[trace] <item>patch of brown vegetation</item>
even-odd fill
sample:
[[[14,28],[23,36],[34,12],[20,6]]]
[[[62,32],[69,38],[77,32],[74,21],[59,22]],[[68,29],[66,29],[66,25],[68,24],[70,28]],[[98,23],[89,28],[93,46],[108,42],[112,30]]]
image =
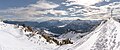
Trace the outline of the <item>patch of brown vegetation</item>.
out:
[[[51,43],[51,40],[57,44],[58,45],[63,45],[68,44],[72,44],[74,43],[69,40],[71,39],[66,39],[61,41],[63,42],[58,41],[58,40],[47,35],[42,34],[42,35],[46,40],[47,42]]]

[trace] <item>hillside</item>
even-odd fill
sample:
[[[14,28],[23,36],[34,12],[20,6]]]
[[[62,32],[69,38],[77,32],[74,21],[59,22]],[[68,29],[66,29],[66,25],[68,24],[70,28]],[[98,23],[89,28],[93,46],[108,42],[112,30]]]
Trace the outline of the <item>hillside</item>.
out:
[[[119,39],[120,37],[119,36],[120,26],[119,28],[120,23],[114,20],[115,19],[112,19],[108,20],[108,21],[104,23],[105,22],[101,23],[101,25],[97,27],[99,28],[97,28],[89,34],[86,36],[76,41],[77,42],[72,45],[68,47],[70,48],[65,48],[71,50],[82,50],[80,49],[85,50],[119,50],[120,47],[119,42],[120,42]],[[63,48],[61,46],[60,50]]]
[[[35,39],[35,37],[30,39],[29,40],[29,36],[28,38],[25,34],[29,34],[28,33],[30,34],[30,32],[26,32],[24,31],[22,26],[18,27],[17,25],[5,24],[7,23],[0,22],[0,34],[1,32],[0,39],[0,50],[43,50],[41,49],[47,50],[45,49],[49,50],[47,49],[52,49],[51,46],[56,46],[54,44],[50,44],[44,41],[46,40],[41,36],[41,39]]]
[[[85,50],[119,50],[120,46],[119,48],[119,42],[120,42],[119,40],[120,36],[119,38],[120,33],[119,35],[120,27],[119,28],[120,23],[116,20],[111,18],[111,19],[106,20],[102,22],[101,23],[96,29],[95,27],[95,30],[82,37],[79,37],[85,34],[83,34],[77,33],[77,34],[73,32],[69,33],[67,33],[66,36],[65,34],[63,39],[61,35],[61,39],[54,38],[59,41],[60,41],[64,39],[65,38],[71,38],[71,40],[73,43],[74,44],[60,45],[62,46],[56,45],[54,41],[50,41],[53,43],[46,42],[46,40],[47,39],[43,38],[48,36],[42,36],[44,35],[37,34],[29,38],[29,37],[24,34],[28,34],[26,33],[32,34],[29,32],[25,32],[22,26],[19,26],[19,27],[16,25],[8,24],[1,22],[0,23],[0,34],[1,32],[0,39],[0,50],[22,50],[20,49],[25,50],[82,50],[80,49]],[[37,38],[40,37],[42,38]],[[74,36],[71,36],[72,35]]]

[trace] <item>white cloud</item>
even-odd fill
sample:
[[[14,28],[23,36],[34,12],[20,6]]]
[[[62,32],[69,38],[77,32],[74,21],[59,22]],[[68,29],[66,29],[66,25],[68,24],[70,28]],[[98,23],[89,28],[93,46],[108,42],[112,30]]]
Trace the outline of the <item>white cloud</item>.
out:
[[[70,5],[74,4],[85,5],[87,6],[95,4],[104,0],[66,0],[69,1],[73,1]]]
[[[27,7],[13,8],[12,8],[5,10],[0,10],[0,12],[5,14],[6,15],[10,15],[13,16],[11,15],[18,17],[18,18],[22,17],[20,18],[25,17],[23,18],[35,17],[38,16],[36,17],[40,16],[39,17],[43,15],[44,14],[48,14],[49,13],[55,15],[59,15],[57,14],[61,15],[65,15],[68,13],[65,11],[60,10],[56,10],[52,9],[55,8],[59,6],[60,5],[50,2],[45,1],[47,0],[39,0],[37,3],[28,5]],[[43,9],[45,10],[42,10]],[[2,15],[3,15],[3,14],[2,13]]]
[[[49,10],[49,14],[50,13],[56,16],[63,15],[67,15],[68,13],[66,11],[60,10]]]
[[[16,18],[12,17],[12,19],[17,20],[23,20],[21,19],[26,20],[43,20],[49,18],[45,16],[44,17],[40,17],[44,15],[42,14],[48,14],[48,13],[52,14],[56,16],[64,15],[68,15],[68,14],[72,16],[77,16],[76,12],[77,13],[84,13],[83,15],[89,15],[87,16],[94,14],[106,13],[108,11],[107,7],[110,7],[107,5],[108,6],[104,6],[98,7],[101,9],[99,10],[95,10],[93,6],[93,8],[94,9],[88,7],[92,7],[92,6],[88,6],[89,5],[92,5],[99,2],[104,1],[102,0],[66,0],[69,1],[75,1],[70,3],[71,4],[66,4],[69,5],[75,4],[79,5],[88,5],[86,6],[83,6],[86,8],[82,9],[76,10],[76,8],[81,8],[81,6],[71,7],[73,8],[70,8],[66,9],[72,12],[71,14],[70,12],[63,10],[55,10],[53,9],[57,7],[60,5],[51,2],[47,2],[47,0],[41,0],[43,1],[39,0],[37,3],[28,5],[27,7],[16,8],[12,8],[5,10],[0,10],[0,17],[1,15],[3,19],[4,18],[6,17],[7,18],[11,16],[16,16],[14,17]],[[113,5],[112,3],[113,6],[117,8],[118,7],[120,6],[118,5]],[[67,3],[63,3],[61,4],[65,4]],[[80,15],[82,14],[78,14],[78,16]],[[88,12],[86,13],[84,12]]]
[[[35,4],[34,4],[29,5],[36,8],[48,9],[55,8],[59,6],[58,4],[55,4],[51,2],[48,2],[44,0],[40,1],[42,0],[39,1]]]

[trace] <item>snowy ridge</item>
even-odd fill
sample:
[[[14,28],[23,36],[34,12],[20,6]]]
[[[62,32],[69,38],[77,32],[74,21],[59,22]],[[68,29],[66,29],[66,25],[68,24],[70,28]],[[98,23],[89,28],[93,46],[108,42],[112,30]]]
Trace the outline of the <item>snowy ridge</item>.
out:
[[[96,29],[86,36],[82,38],[77,40],[74,44],[70,45],[65,45],[58,48],[55,50],[82,50],[80,49],[85,50],[120,50],[120,46],[119,48],[120,44],[120,42],[119,37],[120,39],[119,35],[120,37],[119,31],[120,33],[120,26],[119,28],[120,23],[115,20],[111,18],[111,19],[108,20],[103,22],[102,24],[101,22],[101,26],[100,24]]]
[[[100,34],[99,35],[97,40],[92,47],[93,50],[95,49],[99,50],[97,49],[106,50],[120,50],[119,44],[120,46],[119,42],[120,43],[119,37],[120,38],[119,36],[120,34],[119,35],[120,30],[120,26],[119,28],[120,23],[113,20],[111,22],[110,20],[108,24],[106,24],[106,28],[104,25],[104,30],[101,30],[102,33]]]
[[[100,30],[92,35],[88,40],[78,47],[77,46],[76,50],[81,50],[79,49],[86,50],[119,50],[119,39],[118,41],[119,36],[119,32],[120,28],[119,30],[120,26],[119,28],[120,23],[119,23],[113,19],[108,20],[105,24],[104,23],[101,27],[100,29],[99,27]]]
[[[44,50],[49,50],[47,49],[52,50],[56,47],[52,47],[56,45],[47,43],[43,37],[40,38],[42,39],[37,39],[37,35],[38,36],[37,34],[34,38],[33,36],[30,40],[26,35],[25,37],[26,32],[23,31],[22,28],[19,28],[15,25],[8,24],[1,22],[0,23],[0,34],[1,32],[0,39],[0,50],[43,50],[44,47]],[[38,42],[40,43],[37,43]]]
[[[75,43],[71,44],[61,45],[62,46],[57,45],[53,42],[54,43],[49,43],[45,41],[47,40],[43,37],[41,36],[43,35],[36,34],[32,37],[30,38],[24,35],[29,32],[25,32],[20,28],[19,28],[15,25],[5,24],[7,23],[0,22],[0,34],[1,32],[0,39],[0,50],[120,50],[120,40],[118,39],[120,39],[119,35],[120,37],[119,31],[120,33],[120,26],[119,28],[120,23],[116,20],[112,18],[111,18],[107,20],[105,20],[102,22],[101,23],[94,31],[88,32],[85,34],[89,34],[83,37],[80,37],[80,35],[85,35],[80,33],[77,34],[73,32],[70,32],[64,35],[62,35],[58,38],[69,38]],[[48,31],[47,33],[49,33]],[[55,39],[57,39],[56,37]]]
[[[15,49],[19,50],[23,49],[24,50],[28,49],[31,50],[35,49],[36,47],[36,50],[38,46],[33,44],[26,40],[25,40],[27,37],[23,35],[22,30],[20,33],[20,30],[14,27],[15,25],[6,24],[2,22],[0,22],[0,34],[1,32],[0,38],[1,42],[0,40],[0,46],[1,50],[17,50]],[[24,40],[23,41],[23,39],[24,39]],[[35,46],[32,46],[33,45]],[[33,48],[34,49],[32,49],[32,48]]]
[[[91,32],[85,33],[83,34],[87,34],[89,35],[87,35],[82,38],[76,38],[80,36],[80,32],[79,34],[76,34],[75,32],[76,36],[75,36],[70,39],[74,39],[75,41],[73,45],[69,45],[65,47],[67,48],[64,48],[64,46],[62,46],[56,49],[61,50],[68,50],[66,49],[71,50],[75,50],[75,49],[80,47],[83,43],[89,40],[89,38],[93,36],[94,38],[93,34],[94,34],[100,30],[104,25],[105,21],[101,22],[101,23],[95,30]],[[70,33],[70,34],[74,34],[74,33]],[[90,34],[88,34],[88,33],[89,33]]]

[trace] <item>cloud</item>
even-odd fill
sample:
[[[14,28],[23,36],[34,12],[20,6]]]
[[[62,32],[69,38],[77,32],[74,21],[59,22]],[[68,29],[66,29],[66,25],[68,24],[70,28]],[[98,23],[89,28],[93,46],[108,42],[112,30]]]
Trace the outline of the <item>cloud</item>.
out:
[[[61,10],[49,10],[49,13],[54,15],[57,16],[63,15],[67,15],[69,14],[65,11]]]
[[[17,16],[20,17],[18,16],[24,17],[28,17],[39,16],[43,16],[44,14],[48,14],[49,13],[55,15],[59,14],[60,15],[65,15],[68,13],[66,11],[60,10],[55,10],[53,9],[57,7],[60,5],[50,2],[45,1],[47,0],[40,0],[35,4],[31,4],[26,7],[12,8],[10,8],[6,10],[0,10],[1,14],[3,11],[4,15],[5,13],[11,15],[15,15],[17,18]]]
[[[27,7],[11,8],[3,10],[0,10],[0,15],[1,17],[0,18],[7,20],[7,19],[16,20],[24,20],[22,21],[27,20],[35,20],[39,18],[45,17],[48,16],[44,14],[51,14],[56,16],[61,15],[67,15],[67,12],[62,10],[55,10],[53,9],[57,7],[60,5],[50,2],[45,1],[47,0],[40,1],[42,0],[39,0],[37,3],[28,5]]]
[[[55,4],[51,2],[48,2],[44,0],[41,0],[39,1],[35,4],[31,4],[30,6],[32,7],[45,9],[50,9],[55,8],[59,6],[58,4]]]
[[[41,0],[43,1],[39,0],[36,4],[31,4],[26,7],[12,8],[11,8],[4,10],[0,10],[1,14],[0,15],[12,15],[18,17],[28,17],[39,16],[43,16],[41,15],[50,13],[54,15],[56,15],[58,13],[62,15],[64,15],[64,12],[60,11],[60,10],[50,11],[52,9],[53,10],[53,8],[55,8],[59,6],[60,5],[50,2],[45,1],[47,0]]]
[[[71,3],[69,5],[77,4],[82,5],[87,5],[85,6],[93,5],[102,1],[104,0],[67,0],[68,2],[71,1]]]
[[[10,8],[5,10],[0,10],[0,18],[11,19],[11,20],[32,20],[32,21],[37,21],[37,20],[39,21],[39,20],[47,20],[47,18],[49,18],[50,17],[50,20],[51,18],[55,18],[55,17],[52,17],[50,16],[51,14],[55,16],[62,16],[62,15],[65,15],[66,16],[68,15],[68,16],[77,16],[77,17],[79,16],[79,17],[83,17],[79,15],[89,16],[89,15],[96,14],[99,16],[99,14],[101,14],[102,13],[103,14],[103,13],[107,13],[107,11],[110,11],[107,9],[107,7],[110,7],[108,5],[107,6],[102,6],[98,8],[98,7],[97,8],[96,7],[95,8],[93,6],[90,6],[90,5],[93,5],[93,4],[103,1],[103,0],[97,0],[95,1],[95,0],[67,0],[67,1],[72,1],[71,3],[67,4],[67,2],[66,3],[64,2],[64,5],[69,5],[68,8],[66,7],[66,10],[59,10],[59,9],[55,9],[55,8],[61,7],[61,5],[56,3],[51,2],[46,0],[39,0],[38,2],[35,3],[35,4],[31,4],[26,7],[19,7],[19,8]],[[114,7],[118,8],[119,7],[119,5],[114,5]],[[72,7],[72,6],[70,6],[70,5],[74,5],[75,4],[75,5],[80,5],[80,6],[74,6]],[[119,2],[118,4],[120,4]],[[85,5],[84,7],[83,5]],[[63,3],[60,3],[63,4]],[[47,14],[50,14],[50,15]],[[62,18],[62,17],[59,17]],[[64,18],[67,19],[67,18]],[[99,9],[101,9],[99,10]],[[57,0],[56,0],[57,1]],[[112,4],[113,5],[113,4]],[[87,6],[86,5],[87,5]],[[88,6],[89,5],[89,6]],[[63,7],[62,7],[63,8]],[[92,8],[91,7],[92,7]],[[97,9],[98,9],[98,10]],[[94,15],[95,16],[95,15]],[[68,17],[69,18],[69,17]],[[72,19],[72,18],[71,19]]]

